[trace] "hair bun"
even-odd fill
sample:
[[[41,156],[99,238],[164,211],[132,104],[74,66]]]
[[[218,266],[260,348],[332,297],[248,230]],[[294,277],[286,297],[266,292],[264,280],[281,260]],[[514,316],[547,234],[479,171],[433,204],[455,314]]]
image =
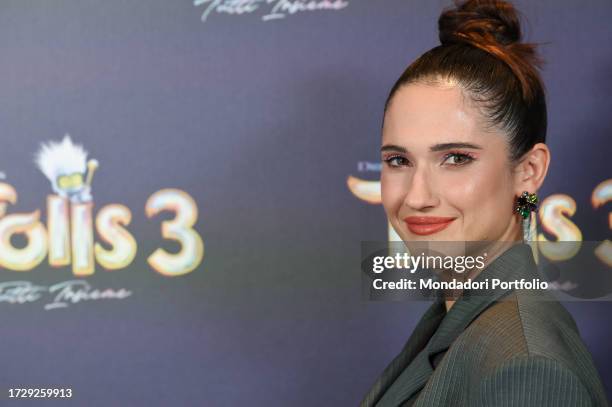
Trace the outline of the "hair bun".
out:
[[[465,42],[475,45],[497,45],[507,46],[521,41],[521,33],[519,20],[516,9],[509,2],[498,0],[468,0],[460,2],[455,1],[456,7],[444,11],[440,16],[438,22],[440,41],[442,45]]]

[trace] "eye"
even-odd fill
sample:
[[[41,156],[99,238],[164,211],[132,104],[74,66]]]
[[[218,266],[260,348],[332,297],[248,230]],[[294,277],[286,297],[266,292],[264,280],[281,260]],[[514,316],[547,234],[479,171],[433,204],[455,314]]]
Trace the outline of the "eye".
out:
[[[383,160],[387,165],[389,167],[395,168],[403,166],[408,164],[409,162],[406,158],[398,155],[395,155],[384,158]]]
[[[455,159],[453,160],[455,161],[451,163],[451,166],[459,166],[467,164],[475,159],[471,156],[471,155],[463,153],[462,153],[455,152],[447,154],[444,158],[444,162],[451,158]]]

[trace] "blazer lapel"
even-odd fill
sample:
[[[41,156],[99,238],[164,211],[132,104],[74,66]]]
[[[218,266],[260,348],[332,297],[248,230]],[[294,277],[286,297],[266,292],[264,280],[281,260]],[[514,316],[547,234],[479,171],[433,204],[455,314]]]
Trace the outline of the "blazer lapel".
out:
[[[439,297],[434,302],[424,314],[418,323],[409,339],[400,352],[385,369],[371,388],[360,404],[360,407],[370,407],[376,404],[391,385],[405,369],[425,345],[428,340],[436,329],[446,312],[443,299]]]
[[[398,406],[411,397],[424,386],[433,372],[432,359],[436,355],[447,350],[453,342],[482,311],[513,290],[496,287],[495,289],[477,290],[465,290],[449,311],[442,314],[443,318],[436,331],[427,345],[402,372],[387,384],[387,389],[392,383],[393,385],[380,399],[380,406]],[[504,281],[509,281],[524,278],[534,278],[536,267],[530,246],[522,242],[513,246],[490,263],[473,281],[478,281],[497,278]],[[444,308],[444,301],[440,303]]]
[[[433,368],[427,350],[425,349],[419,353],[409,366],[403,371],[397,379],[395,384],[386,392],[377,405],[379,407],[393,407],[398,406],[414,394],[424,386],[433,372]]]
[[[465,290],[449,311],[433,337],[428,348],[429,355],[433,355],[449,348],[452,343],[468,326],[478,315],[495,302],[499,300],[504,296],[513,291],[513,289],[504,288],[500,286],[494,288],[471,290]],[[514,245],[491,262],[473,281],[489,280],[489,287],[491,287],[492,279],[498,279],[502,281],[512,281],[523,278],[530,279],[537,277],[537,266],[534,261],[531,247],[523,242]]]

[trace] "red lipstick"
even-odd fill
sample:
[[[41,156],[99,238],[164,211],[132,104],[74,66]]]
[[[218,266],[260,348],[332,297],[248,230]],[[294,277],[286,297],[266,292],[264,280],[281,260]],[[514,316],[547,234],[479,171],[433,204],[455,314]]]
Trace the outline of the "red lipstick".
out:
[[[410,231],[415,234],[420,235],[427,235],[435,233],[444,229],[454,220],[457,219],[452,217],[442,217],[420,216],[411,216],[404,219]]]

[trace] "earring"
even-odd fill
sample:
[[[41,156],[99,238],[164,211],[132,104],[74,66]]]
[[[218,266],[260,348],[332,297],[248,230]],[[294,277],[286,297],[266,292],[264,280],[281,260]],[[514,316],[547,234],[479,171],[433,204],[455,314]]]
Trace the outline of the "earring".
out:
[[[523,235],[523,240],[528,242],[533,240],[534,233],[535,235],[536,223],[535,213],[538,207],[538,198],[535,193],[531,194],[526,191],[525,190],[517,200],[515,208],[515,212],[519,213],[522,217]]]

